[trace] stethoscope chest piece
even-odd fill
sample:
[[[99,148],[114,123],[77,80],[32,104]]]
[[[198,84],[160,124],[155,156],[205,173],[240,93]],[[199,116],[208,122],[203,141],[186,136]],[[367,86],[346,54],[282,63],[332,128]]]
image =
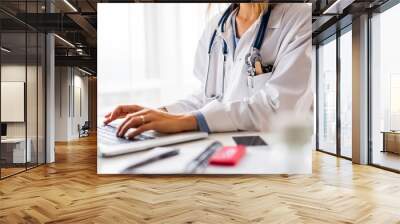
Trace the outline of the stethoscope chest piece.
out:
[[[256,63],[261,63],[261,57],[260,53],[258,49],[252,48],[245,58],[245,62],[247,66],[247,71],[248,75],[247,78],[248,82],[247,83],[249,88],[254,88],[254,78],[256,75]]]
[[[245,64],[246,62],[248,76],[247,77],[248,82],[248,87],[253,88],[254,88],[254,77],[263,73],[267,73],[272,72],[273,66],[271,65],[264,65],[262,61],[261,55],[259,50],[255,48],[252,48],[250,52],[246,55],[245,60]]]

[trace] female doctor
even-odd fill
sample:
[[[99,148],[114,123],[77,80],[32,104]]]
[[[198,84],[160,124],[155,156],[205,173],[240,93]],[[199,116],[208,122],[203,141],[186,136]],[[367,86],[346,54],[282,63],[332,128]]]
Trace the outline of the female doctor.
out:
[[[173,133],[198,130],[209,132],[217,132],[247,130],[268,130],[274,118],[278,114],[284,111],[301,112],[309,112],[312,104],[311,80],[311,6],[307,4],[279,4],[273,5],[266,3],[241,3],[230,5],[225,11],[210,22],[203,33],[198,45],[195,58],[194,74],[201,82],[201,88],[186,98],[178,101],[171,105],[155,109],[146,108],[139,105],[120,105],[105,116],[104,124],[107,124],[118,118],[126,118],[118,128],[117,136],[131,138],[147,130],[153,130],[163,133]],[[128,132],[132,127],[137,129]]]

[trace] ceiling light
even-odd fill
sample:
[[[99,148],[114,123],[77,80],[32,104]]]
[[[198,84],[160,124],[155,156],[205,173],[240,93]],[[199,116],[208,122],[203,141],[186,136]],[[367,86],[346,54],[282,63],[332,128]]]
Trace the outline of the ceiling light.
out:
[[[64,0],[64,3],[68,5],[74,12],[78,12],[78,11],[68,0]]]
[[[7,53],[10,53],[12,51],[4,47],[1,47],[1,51],[3,51]]]
[[[78,55],[83,55],[84,54],[83,49],[79,48],[77,48],[76,51]]]
[[[56,34],[53,35],[58,38],[58,39],[62,41],[66,44],[73,48],[75,48],[75,45],[65,39],[60,36]]]
[[[78,71],[79,70],[84,73],[90,76],[91,76],[93,75],[89,72],[78,67]]]
[[[326,15],[327,14],[342,14],[344,9],[348,7],[348,6],[354,2],[354,0],[337,0],[327,8],[322,14]]]

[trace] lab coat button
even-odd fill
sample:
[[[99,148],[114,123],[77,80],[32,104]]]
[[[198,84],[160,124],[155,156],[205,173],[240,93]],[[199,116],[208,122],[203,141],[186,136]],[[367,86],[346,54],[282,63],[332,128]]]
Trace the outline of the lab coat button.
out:
[[[253,83],[253,78],[251,76],[247,76],[247,83],[248,87],[252,87]]]

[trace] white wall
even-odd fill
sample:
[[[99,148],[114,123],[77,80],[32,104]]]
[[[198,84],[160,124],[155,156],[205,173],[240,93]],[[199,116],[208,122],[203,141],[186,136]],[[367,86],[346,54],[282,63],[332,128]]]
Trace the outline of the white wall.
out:
[[[78,125],[83,125],[88,119],[88,77],[84,76],[79,70],[69,67],[56,67],[55,100],[55,141],[68,141],[79,138]]]
[[[73,85],[74,85],[74,94],[73,98],[74,100],[73,105],[74,103],[74,107],[72,110],[72,116],[71,125],[72,129],[71,130],[71,134],[73,138],[77,138],[79,135],[78,129],[78,125],[82,126],[86,120],[87,122],[88,120],[88,77],[84,77],[80,75],[83,73],[78,73],[78,76],[76,73],[77,70],[75,70],[74,81]]]
[[[68,67],[56,67],[55,70],[55,141],[68,141],[68,132],[69,105],[68,101],[69,99],[68,90],[70,82],[69,71]]]
[[[1,110],[1,122],[24,122],[24,112],[25,104],[24,106],[25,98],[25,82],[7,82],[1,81],[1,108],[6,108],[3,110]]]
[[[19,65],[2,65],[1,68],[1,81],[18,81],[25,82],[25,66]],[[12,123],[7,123],[7,137],[25,137],[25,123],[23,122],[10,122]],[[7,110],[7,108],[1,108],[1,110]],[[32,68],[28,68],[29,71]]]

